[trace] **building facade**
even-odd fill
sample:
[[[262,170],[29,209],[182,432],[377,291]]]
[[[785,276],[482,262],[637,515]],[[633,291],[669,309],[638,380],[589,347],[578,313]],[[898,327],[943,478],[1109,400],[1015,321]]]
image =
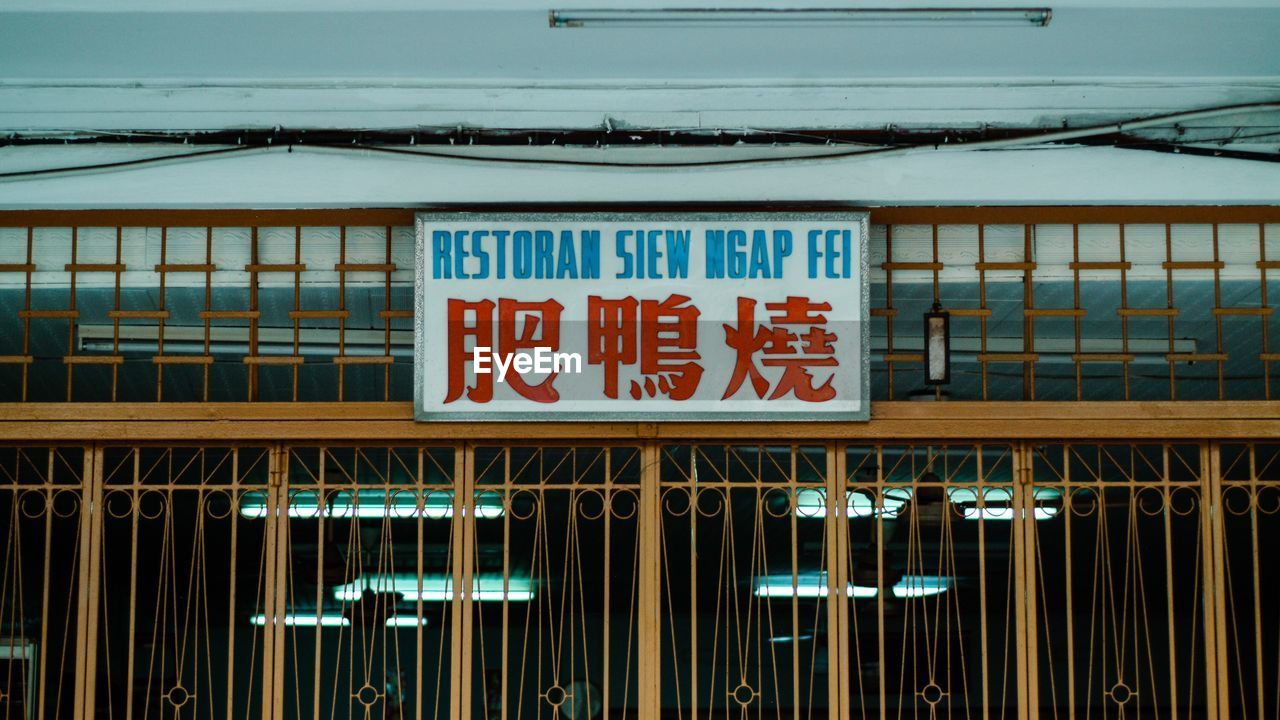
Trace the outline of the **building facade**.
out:
[[[561,23],[523,2],[420,10],[388,1],[365,13],[298,2],[271,12],[210,1],[184,13],[138,1],[99,11],[75,3],[1,11],[0,91],[0,529],[0,703],[9,718],[901,718],[1267,718],[1280,714],[1280,589],[1271,570],[1280,541],[1280,319],[1280,165],[1275,164],[1280,13],[1263,3],[1139,3],[1117,8],[1073,0],[1049,13],[992,2],[994,18],[1044,20],[1033,28],[971,28],[963,21],[823,16],[822,26],[691,28],[689,16],[645,16],[639,28],[591,30],[596,13]],[[415,411],[416,346],[423,290],[415,221],[448,213],[621,217],[849,215],[868,212],[867,265],[851,287],[865,290],[869,420],[793,420],[763,412],[749,418],[425,419]],[[929,313],[947,314],[947,380],[927,383]],[[1197,57],[1148,35],[1216,47]],[[636,287],[605,276],[599,294]],[[630,60],[609,50],[649,47]]]

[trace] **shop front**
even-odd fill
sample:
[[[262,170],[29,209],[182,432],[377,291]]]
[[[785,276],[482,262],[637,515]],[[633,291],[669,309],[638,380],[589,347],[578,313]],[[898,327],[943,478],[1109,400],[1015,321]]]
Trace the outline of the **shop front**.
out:
[[[654,717],[1274,717],[1280,659],[1280,589],[1269,570],[1280,539],[1280,427],[1271,284],[1280,268],[1280,209],[1267,205],[865,207],[761,203],[290,210],[28,210],[0,212],[0,527],[0,701],[11,717],[649,718]]]

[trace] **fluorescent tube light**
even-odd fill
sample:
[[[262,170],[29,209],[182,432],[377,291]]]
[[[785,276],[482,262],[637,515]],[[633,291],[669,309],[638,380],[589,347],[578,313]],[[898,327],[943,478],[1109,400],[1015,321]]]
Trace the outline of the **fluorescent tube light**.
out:
[[[755,595],[759,597],[778,598],[824,598],[828,596],[827,576],[825,572],[815,574],[811,573],[799,575],[794,582],[790,574],[761,576],[755,578]],[[904,575],[890,590],[896,598],[917,598],[935,595],[945,592],[953,586],[954,578],[943,576]],[[861,599],[875,598],[878,593],[877,587],[861,586],[850,583],[846,590],[847,597]]]
[[[326,614],[320,616],[300,614],[282,616],[282,624],[286,626],[307,627],[314,627],[318,625],[324,627],[350,627],[350,620],[342,615]],[[427,618],[418,618],[414,616],[397,616],[388,617],[384,624],[388,627],[414,627],[421,626],[425,627],[428,623]],[[267,624],[267,617],[262,614],[251,617],[251,624],[258,626],[263,626]]]
[[[354,602],[359,600],[365,591],[372,591],[376,593],[399,593],[404,601],[447,602],[454,598],[452,578],[440,576],[424,577],[408,574],[376,574],[359,578],[353,582],[335,587],[332,592],[335,599],[344,602]],[[503,578],[499,576],[484,576],[473,579],[472,599],[478,601],[493,601],[528,602],[534,599],[535,593],[531,579],[516,577],[507,579],[505,592]]]
[[[325,627],[344,627],[350,625],[350,620],[341,615],[326,614],[318,616],[314,614],[297,614],[280,617],[278,623],[287,626],[306,626],[313,627],[318,625]],[[251,618],[251,624],[264,627],[267,623],[267,617],[261,613]]]
[[[957,487],[948,489],[949,500],[956,505],[964,519],[979,520],[1012,521],[1016,515],[1012,505],[1012,488],[983,488],[984,506],[980,508],[977,505],[978,494],[976,488]],[[1055,488],[1042,488],[1034,488],[1033,494],[1035,505],[1032,516],[1036,520],[1046,520],[1054,518],[1059,514],[1060,506],[1054,502],[1061,498],[1061,491]]]
[[[701,28],[866,26],[871,27],[1046,27],[1053,13],[1048,7],[1032,8],[963,7],[959,8],[751,8],[601,9],[551,10],[548,15],[551,28]]]
[[[417,627],[421,626],[425,627],[428,623],[427,617],[419,618],[409,615],[398,615],[387,618],[385,625],[388,627]]]
[[[812,640],[815,637],[811,634],[803,634],[795,636],[776,636],[768,638],[770,643],[784,644],[789,643],[795,643]]]
[[[897,516],[902,508],[911,498],[911,488],[887,488],[884,493],[883,508],[877,508],[873,496],[867,492],[847,491],[846,496],[846,515],[851,518],[878,517],[892,518]],[[804,518],[826,518],[825,491],[813,488],[804,488],[797,491],[795,503],[797,516]]]
[[[987,487],[983,489],[985,502],[982,508],[977,507],[977,489],[970,487],[947,488],[948,499],[957,507],[961,518],[971,520],[1012,520],[1015,512],[1010,505],[1012,488]],[[867,492],[848,491],[847,496],[846,516],[850,518],[865,518],[869,517],[896,518],[912,496],[912,489],[908,487],[891,487],[884,490],[883,508],[876,508],[869,488]],[[796,497],[796,515],[802,518],[822,518],[826,517],[825,492],[814,488],[805,488],[798,491]],[[1046,520],[1056,517],[1061,509],[1054,501],[1061,497],[1061,492],[1054,488],[1035,488],[1034,493],[1036,505],[1032,516],[1037,520]]]
[[[445,490],[345,490],[333,493],[321,509],[318,491],[297,491],[290,494],[288,512],[289,518],[308,519],[318,518],[361,519],[381,518],[408,519],[422,517],[429,519],[447,519],[453,517],[453,491]],[[501,496],[492,492],[477,493],[475,504],[475,516],[480,519],[500,518],[505,513]],[[247,518],[262,518],[267,516],[266,495],[264,491],[249,491],[240,498],[240,514]],[[419,509],[419,492],[425,492]]]

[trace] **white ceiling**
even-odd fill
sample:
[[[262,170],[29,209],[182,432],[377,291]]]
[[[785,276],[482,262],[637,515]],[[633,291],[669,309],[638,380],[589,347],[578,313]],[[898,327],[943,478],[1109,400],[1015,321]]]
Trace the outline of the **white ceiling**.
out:
[[[340,11],[340,0],[186,0],[8,0],[0,14],[0,128],[18,130],[71,128],[172,129],[282,125],[296,127],[403,127],[427,125],[499,127],[598,127],[608,118],[621,127],[878,127],[891,124],[934,126],[991,124],[1047,126],[1280,98],[1280,0],[1127,0],[1064,0],[1050,3],[1054,16],[1047,28],[551,29],[548,8],[611,3],[504,0],[413,2],[409,0],[373,0],[358,12]],[[914,0],[897,4],[960,5],[960,0]],[[705,5],[694,0],[665,1],[648,6]],[[813,5],[795,0],[767,5]],[[987,5],[1027,4],[992,0]]]
[[[1056,6],[1049,27],[779,28],[566,29],[548,27],[546,5],[510,9],[471,9],[275,12],[258,11],[108,12],[5,12],[0,27],[0,63],[5,81],[81,81],[230,80],[253,81],[466,80],[564,82],[634,80],[648,82],[723,80],[776,82],[971,79],[1111,79],[1273,81],[1280,77],[1280,3],[1251,7],[1179,3],[1180,7]]]
[[[1047,28],[552,29],[546,18],[551,7],[705,7],[707,0],[601,2],[597,0],[371,0],[353,12],[346,0],[0,0],[0,131],[29,134],[255,128],[722,129],[818,129],[1074,127],[1204,107],[1280,101],[1280,0],[1071,0],[1032,2],[1012,0],[832,0],[819,6],[1049,5],[1054,17]],[[1280,164],[1186,157],[1099,148],[1056,148],[696,171],[535,167],[299,150],[82,175],[0,179],[0,207],[295,206],[399,205],[457,201],[574,199],[831,200],[892,204],[1191,204],[1280,202]],[[1149,131],[1154,138],[1210,140],[1235,135],[1230,148],[1275,153],[1280,137],[1280,112],[1232,115]],[[172,151],[172,146],[0,148],[0,172],[77,165]],[[770,148],[705,148],[710,159],[731,159]],[[815,6],[814,0],[750,1],[739,6]],[[626,149],[610,148],[591,156],[606,163],[629,156]],[[513,148],[502,152],[528,160],[556,150]],[[682,147],[659,151],[670,157],[703,156]]]

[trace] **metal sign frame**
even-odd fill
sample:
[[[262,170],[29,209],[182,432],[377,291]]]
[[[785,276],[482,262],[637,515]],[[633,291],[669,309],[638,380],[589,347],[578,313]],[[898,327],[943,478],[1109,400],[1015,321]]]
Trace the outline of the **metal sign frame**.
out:
[[[551,420],[576,421],[715,421],[742,422],[777,421],[848,421],[862,422],[870,420],[870,290],[868,256],[870,236],[870,213],[864,210],[845,211],[779,212],[573,212],[420,212],[415,214],[415,247],[414,345],[414,416],[416,421],[449,422],[495,421],[540,422]],[[753,221],[774,223],[824,221],[846,223],[857,227],[858,263],[860,302],[858,323],[860,327],[860,402],[857,411],[741,413],[624,410],[593,412],[548,412],[538,407],[525,411],[464,411],[445,413],[424,411],[426,358],[424,333],[426,286],[426,249],[425,226],[433,222],[477,221],[526,222],[562,223],[591,221],[605,223],[623,222],[651,223],[678,220],[694,222],[734,221]]]

